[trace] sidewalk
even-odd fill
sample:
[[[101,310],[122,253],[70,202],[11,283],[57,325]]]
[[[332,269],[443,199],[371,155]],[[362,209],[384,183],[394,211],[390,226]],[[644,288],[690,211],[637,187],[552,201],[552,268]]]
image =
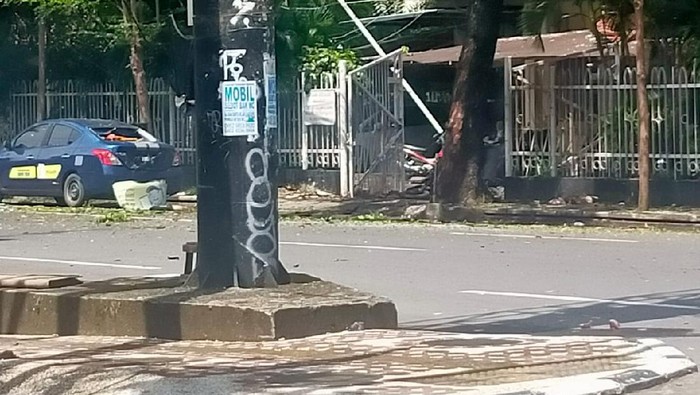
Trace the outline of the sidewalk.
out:
[[[655,226],[700,228],[700,209],[675,207],[657,208],[643,213],[621,205],[574,203],[547,204],[535,203],[489,203],[474,208],[452,207],[430,203],[424,200],[400,198],[374,199],[347,199],[309,194],[299,194],[281,193],[279,201],[280,211],[284,216],[314,217],[318,218],[345,217],[368,220],[391,219],[402,219],[427,220],[445,222],[475,222],[525,224],[560,224],[630,226]]]
[[[271,342],[249,342],[165,341],[141,338],[0,336],[0,393],[11,395],[88,394],[132,395],[141,394],[187,394],[276,393],[314,394],[473,394],[486,395],[509,394],[616,394],[651,386],[697,370],[695,365],[678,351],[655,340],[632,341],[614,337],[533,337],[521,335],[474,335],[410,331],[369,330],[336,333],[302,339]]]
[[[286,190],[281,187],[279,197],[279,210],[282,217],[291,218],[346,219],[365,221],[408,220],[421,220],[437,222],[457,222],[530,225],[540,224],[584,226],[645,227],[700,229],[700,208],[676,207],[653,208],[649,211],[639,212],[633,208],[622,205],[574,203],[544,204],[536,202],[528,203],[489,203],[470,208],[429,203],[425,200],[396,197],[377,199],[366,199],[362,198],[344,199],[325,193],[312,193]],[[90,215],[109,219],[110,210],[121,210],[111,202],[103,202],[96,208],[68,209],[51,205],[44,207],[45,202],[34,199],[14,198],[0,204],[0,212],[31,208],[35,211],[51,213]],[[172,209],[181,215],[190,215],[196,211],[196,195],[183,195],[170,198]],[[147,212],[134,215],[148,216]]]

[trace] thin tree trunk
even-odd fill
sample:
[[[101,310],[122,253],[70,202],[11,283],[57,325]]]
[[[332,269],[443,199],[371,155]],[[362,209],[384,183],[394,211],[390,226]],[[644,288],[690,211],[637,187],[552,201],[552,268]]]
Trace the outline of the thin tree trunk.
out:
[[[47,83],[46,70],[47,62],[46,58],[47,32],[46,21],[44,16],[38,16],[38,67],[37,90],[37,121],[44,121],[47,117]]]
[[[152,132],[152,124],[151,113],[149,103],[149,93],[146,73],[143,60],[143,40],[139,29],[137,15],[137,0],[122,0],[122,11],[125,23],[128,27],[128,31],[130,44],[130,66],[133,77],[138,108],[139,124],[143,125]]]
[[[639,184],[638,207],[640,211],[648,210],[650,203],[649,193],[650,171],[650,117],[647,90],[647,71],[648,67],[647,63],[645,39],[644,4],[644,0],[635,0],[635,15],[637,34],[636,40],[637,44],[636,58],[637,70],[637,102],[639,118],[639,146],[638,150],[639,170]]]
[[[131,68],[134,80],[139,113],[139,122],[147,126],[147,128],[152,129],[152,123],[149,102],[149,93],[145,69],[143,63],[143,50],[141,41],[138,34],[134,34],[132,37],[130,59]]]
[[[436,190],[436,198],[440,203],[472,204],[480,200],[483,195],[480,177],[483,152],[483,139],[489,127],[488,106],[487,98],[492,88],[488,76],[492,75],[493,59],[498,38],[503,0],[468,0],[466,10],[466,31],[453,89],[453,96],[448,125],[446,129],[443,157],[439,163]]]

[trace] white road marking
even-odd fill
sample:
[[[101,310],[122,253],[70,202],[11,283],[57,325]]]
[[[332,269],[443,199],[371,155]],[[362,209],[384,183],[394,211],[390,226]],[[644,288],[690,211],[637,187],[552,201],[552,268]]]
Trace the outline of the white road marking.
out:
[[[419,248],[399,247],[380,246],[366,245],[357,245],[335,244],[316,243],[300,242],[280,242],[281,245],[291,245],[298,246],[315,247],[338,248],[361,249],[375,250],[396,251],[426,251],[426,249]]]
[[[451,232],[451,235],[486,237],[506,238],[523,239],[543,239],[547,240],[578,241],[600,242],[621,243],[639,243],[639,240],[614,239],[602,238],[593,238],[571,237],[529,235],[506,234],[488,233],[475,233],[455,232]]]
[[[495,296],[537,299],[562,301],[567,302],[600,303],[604,303],[631,306],[636,306],[655,307],[676,309],[689,310],[700,310],[700,307],[674,304],[654,303],[609,299],[602,299],[582,297],[559,295],[533,294],[527,293],[507,292],[503,292],[476,290],[465,290],[458,293],[469,294],[484,296]]]
[[[162,269],[161,267],[151,266],[128,265],[104,263],[67,260],[22,257],[0,256],[0,260],[27,262],[49,263],[64,264],[78,266],[106,267],[122,269],[151,270],[157,270]]]

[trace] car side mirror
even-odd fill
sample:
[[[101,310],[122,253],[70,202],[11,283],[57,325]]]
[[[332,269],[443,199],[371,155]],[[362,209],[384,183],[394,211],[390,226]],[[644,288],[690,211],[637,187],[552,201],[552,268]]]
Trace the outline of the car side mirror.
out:
[[[3,147],[7,150],[11,150],[12,149],[12,145],[10,141],[4,141],[3,143]]]

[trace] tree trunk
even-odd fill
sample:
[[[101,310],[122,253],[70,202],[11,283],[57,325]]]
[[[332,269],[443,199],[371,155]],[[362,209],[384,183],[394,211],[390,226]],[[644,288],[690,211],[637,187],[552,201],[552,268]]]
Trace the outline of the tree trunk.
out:
[[[442,158],[439,163],[436,190],[436,198],[440,203],[472,204],[480,200],[483,192],[480,177],[483,152],[483,138],[488,130],[490,121],[488,115],[488,95],[493,88],[487,76],[492,75],[493,61],[499,30],[503,0],[469,0],[466,9],[466,30],[459,63],[454,83],[449,122],[445,132],[445,140]]]
[[[138,123],[147,129],[152,132],[153,128],[149,103],[149,96],[147,79],[143,59],[143,40],[139,28],[139,22],[137,16],[137,0],[122,0],[122,4],[121,8],[128,31],[130,46],[130,67],[132,72],[134,83],[138,109]]]
[[[647,71],[648,67],[647,63],[645,39],[644,6],[644,0],[636,0],[634,4],[635,6],[635,17],[637,33],[636,41],[637,43],[636,57],[637,71],[637,102],[639,118],[639,146],[638,150],[639,170],[639,184],[638,207],[640,211],[648,210],[650,205],[649,198],[650,164],[650,160],[649,156],[650,152],[650,117],[647,90]]]
[[[46,21],[44,16],[38,16],[38,65],[37,92],[37,121],[44,121],[47,117],[47,83],[46,70],[47,62],[46,57],[47,35],[47,30]]]

